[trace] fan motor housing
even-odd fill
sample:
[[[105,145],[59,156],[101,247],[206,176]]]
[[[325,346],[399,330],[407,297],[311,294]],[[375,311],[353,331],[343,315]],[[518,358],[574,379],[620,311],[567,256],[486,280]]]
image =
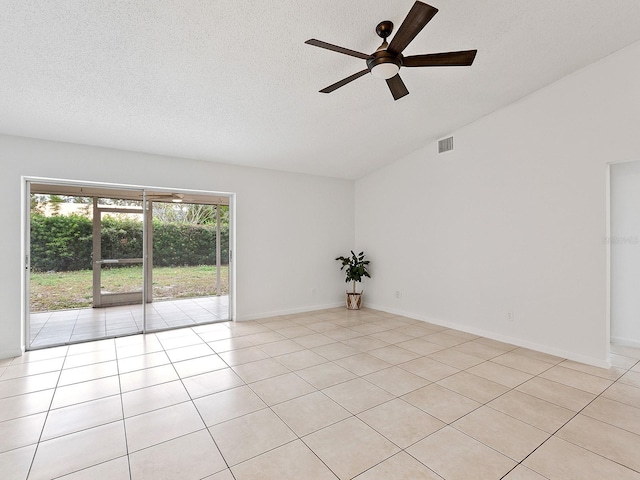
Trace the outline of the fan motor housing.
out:
[[[372,54],[370,58],[366,60],[367,66],[370,71],[376,66],[385,63],[392,63],[400,67],[402,66],[402,54],[394,54],[385,50],[379,50]]]
[[[376,30],[376,34],[380,37],[384,39],[385,39],[392,33],[393,29],[394,26],[392,22],[388,20],[381,22],[377,25]]]

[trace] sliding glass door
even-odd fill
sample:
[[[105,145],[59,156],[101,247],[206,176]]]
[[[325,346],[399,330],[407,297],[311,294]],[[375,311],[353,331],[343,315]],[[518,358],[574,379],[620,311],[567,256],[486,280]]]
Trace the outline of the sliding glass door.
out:
[[[142,190],[95,188],[30,182],[29,187],[30,192],[29,233],[29,262],[28,347],[32,348],[64,344],[142,332],[144,317],[142,297],[143,281],[143,234],[145,225]]]
[[[27,221],[27,297],[26,314],[27,348],[30,349],[200,324],[231,319],[229,295],[229,265],[230,251],[229,196],[187,192],[169,192],[164,190],[27,181],[30,206]]]
[[[192,325],[230,319],[229,302],[229,253],[229,242],[228,199],[180,194],[167,198],[166,194],[150,192],[148,196],[152,219],[149,230],[150,244],[150,282],[153,286],[151,299],[147,307],[147,326],[150,330]]]

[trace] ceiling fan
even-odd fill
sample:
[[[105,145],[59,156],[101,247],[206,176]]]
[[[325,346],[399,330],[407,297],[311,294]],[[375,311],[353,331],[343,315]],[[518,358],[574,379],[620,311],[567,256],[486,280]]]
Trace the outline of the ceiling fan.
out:
[[[478,50],[473,50],[417,55],[405,57],[401,53],[417,35],[436,14],[438,9],[417,0],[389,44],[387,40],[393,30],[393,23],[389,21],[383,21],[376,26],[376,34],[384,40],[376,51],[369,55],[314,39],[308,40],[304,43],[326,49],[365,60],[367,68],[352,75],[321,90],[320,93],[330,93],[370,72],[375,77],[385,79],[395,100],[398,100],[409,93],[398,73],[401,67],[465,66],[471,66]]]

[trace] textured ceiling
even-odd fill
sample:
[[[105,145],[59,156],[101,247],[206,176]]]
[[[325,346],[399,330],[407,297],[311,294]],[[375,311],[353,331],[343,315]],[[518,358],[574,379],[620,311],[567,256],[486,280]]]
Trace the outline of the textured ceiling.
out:
[[[631,43],[640,40],[640,2],[636,0],[597,1],[589,0],[457,0],[430,0],[440,11],[405,51],[405,55],[478,48],[478,55],[472,67],[402,69],[400,73],[411,94],[394,103],[385,82],[367,75],[327,96],[318,90],[366,67],[365,61],[303,44],[306,39],[315,38],[370,54],[381,43],[373,30],[380,20],[392,19],[397,29],[414,2],[410,0],[277,0],[3,0],[0,4],[0,133],[252,166],[346,178],[358,178]]]

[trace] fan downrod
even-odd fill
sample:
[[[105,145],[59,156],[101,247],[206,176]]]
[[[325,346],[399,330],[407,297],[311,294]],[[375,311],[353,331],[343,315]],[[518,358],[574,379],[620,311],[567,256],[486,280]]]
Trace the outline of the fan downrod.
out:
[[[390,36],[393,30],[393,26],[394,26],[392,22],[387,20],[388,21],[383,21],[378,24],[376,28],[376,34],[384,40],[385,39]]]

